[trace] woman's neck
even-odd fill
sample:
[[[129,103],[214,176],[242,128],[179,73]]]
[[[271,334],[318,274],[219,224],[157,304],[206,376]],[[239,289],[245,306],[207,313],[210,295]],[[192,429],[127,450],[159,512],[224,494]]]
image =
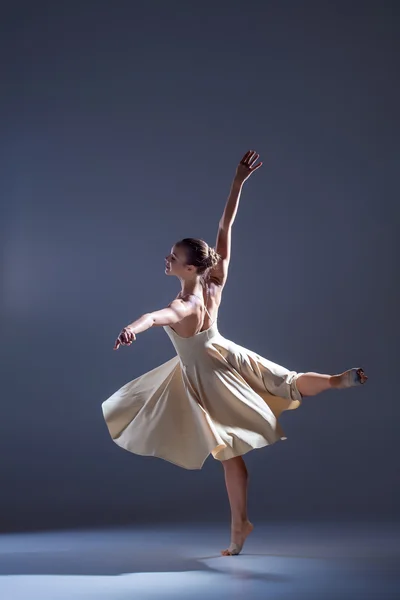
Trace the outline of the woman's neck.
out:
[[[181,288],[180,296],[184,296],[192,294],[197,295],[202,295],[203,287],[202,283],[200,278],[199,277],[193,280],[187,281],[185,281],[181,280],[182,290]]]

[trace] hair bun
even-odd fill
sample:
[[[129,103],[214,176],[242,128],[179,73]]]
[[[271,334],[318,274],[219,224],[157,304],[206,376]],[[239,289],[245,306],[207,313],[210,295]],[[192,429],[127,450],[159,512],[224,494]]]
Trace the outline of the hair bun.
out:
[[[199,238],[185,238],[174,244],[185,249],[187,260],[187,264],[196,267],[197,273],[202,276],[207,270],[216,266],[221,259],[221,257],[214,248],[210,247],[205,241]]]
[[[214,248],[210,247],[208,248],[207,267],[208,268],[212,268],[216,266],[219,262],[221,258]]]

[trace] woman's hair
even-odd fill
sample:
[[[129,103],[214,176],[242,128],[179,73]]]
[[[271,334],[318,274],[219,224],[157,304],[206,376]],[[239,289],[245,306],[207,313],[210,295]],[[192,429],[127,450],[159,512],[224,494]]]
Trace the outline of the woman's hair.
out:
[[[210,247],[205,241],[195,238],[185,238],[174,244],[177,246],[184,249],[186,251],[187,259],[187,263],[196,267],[199,274],[204,274],[207,270],[216,266],[221,258],[214,248]]]

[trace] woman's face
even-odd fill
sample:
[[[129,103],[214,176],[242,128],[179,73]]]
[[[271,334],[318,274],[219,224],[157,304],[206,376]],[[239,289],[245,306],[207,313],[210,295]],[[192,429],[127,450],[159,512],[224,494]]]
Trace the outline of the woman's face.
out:
[[[188,272],[188,266],[186,263],[186,255],[184,249],[176,246],[173,246],[170,253],[165,258],[165,273],[168,275],[182,276]]]

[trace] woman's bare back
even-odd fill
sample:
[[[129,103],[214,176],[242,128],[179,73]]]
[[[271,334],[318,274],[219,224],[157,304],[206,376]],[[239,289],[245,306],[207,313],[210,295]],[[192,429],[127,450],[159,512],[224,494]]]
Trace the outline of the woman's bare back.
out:
[[[191,294],[184,297],[180,292],[176,299],[184,299],[194,302],[196,307],[195,311],[189,316],[174,324],[172,328],[180,337],[189,338],[210,328],[217,318],[218,312],[222,297],[222,286],[218,285],[213,281],[208,281],[203,288],[202,296],[195,294]]]

